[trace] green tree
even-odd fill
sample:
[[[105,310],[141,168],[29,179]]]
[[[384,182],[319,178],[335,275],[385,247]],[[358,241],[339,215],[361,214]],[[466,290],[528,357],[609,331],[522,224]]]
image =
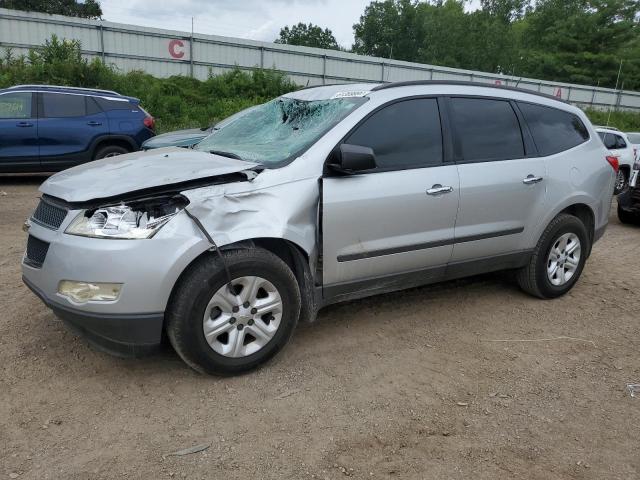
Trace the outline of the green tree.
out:
[[[307,24],[301,22],[290,27],[286,26],[281,29],[278,38],[274,41],[276,43],[303,46],[339,50],[341,50],[331,30],[327,28],[323,29],[320,27],[311,23]]]
[[[352,49],[355,53],[410,61],[416,59],[424,37],[423,25],[418,0],[385,0],[372,2],[365,10],[358,23],[353,26],[355,39]]]
[[[102,15],[102,11],[99,2],[95,0],[85,0],[83,3],[76,0],[0,0],[0,7],[3,8],[46,13],[93,19],[99,19]]]

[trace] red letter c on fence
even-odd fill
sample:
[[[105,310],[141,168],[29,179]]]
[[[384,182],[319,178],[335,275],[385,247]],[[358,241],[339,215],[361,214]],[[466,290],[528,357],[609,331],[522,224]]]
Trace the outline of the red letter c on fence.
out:
[[[170,55],[174,58],[179,59],[183,57],[185,53],[183,49],[184,45],[183,41],[175,39],[169,42],[168,48]]]

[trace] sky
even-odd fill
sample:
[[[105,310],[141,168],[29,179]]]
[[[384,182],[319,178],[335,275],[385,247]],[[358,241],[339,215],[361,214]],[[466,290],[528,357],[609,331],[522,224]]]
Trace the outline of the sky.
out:
[[[185,31],[191,31],[191,18],[194,17],[194,32],[200,33],[267,41],[275,41],[282,26],[295,24],[301,21],[305,23],[313,23],[330,29],[341,46],[350,48],[353,42],[353,24],[358,22],[360,17],[371,0],[176,0],[100,0],[104,18],[108,21],[152,27]],[[471,4],[479,3],[479,0],[472,0]]]

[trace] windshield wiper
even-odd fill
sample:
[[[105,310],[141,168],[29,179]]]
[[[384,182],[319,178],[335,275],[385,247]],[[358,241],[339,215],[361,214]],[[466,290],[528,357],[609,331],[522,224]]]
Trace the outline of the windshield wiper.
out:
[[[243,160],[240,156],[234,153],[218,150],[209,150],[208,153],[226,157],[239,160]]]

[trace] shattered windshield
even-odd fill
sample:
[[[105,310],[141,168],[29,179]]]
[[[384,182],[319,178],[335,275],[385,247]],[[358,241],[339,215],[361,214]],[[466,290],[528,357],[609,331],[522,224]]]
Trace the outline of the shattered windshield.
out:
[[[280,97],[267,103],[258,106],[206,138],[195,147],[197,150],[211,152],[268,166],[284,162],[303,152],[321,136],[359,106],[366,101],[364,97],[306,101],[284,97]]]

